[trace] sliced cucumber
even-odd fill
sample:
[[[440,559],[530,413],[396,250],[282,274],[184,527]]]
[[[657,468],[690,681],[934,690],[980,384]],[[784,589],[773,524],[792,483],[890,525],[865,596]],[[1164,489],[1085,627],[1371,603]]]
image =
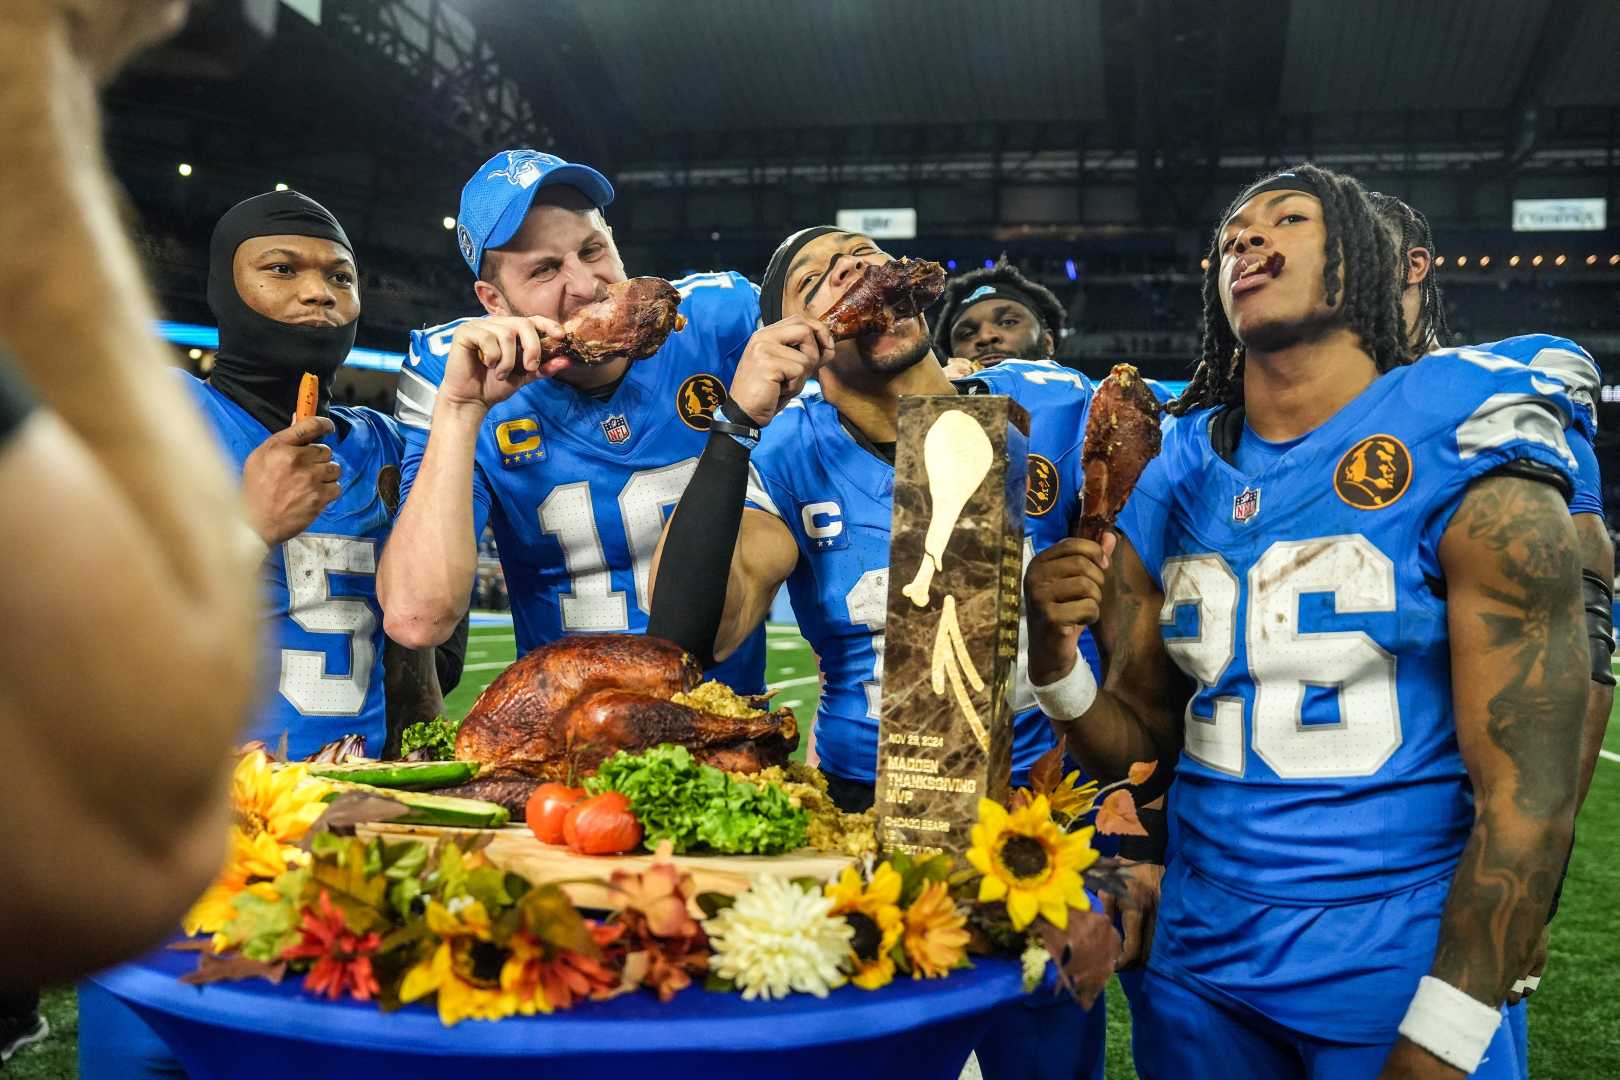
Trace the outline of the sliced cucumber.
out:
[[[383,788],[371,785],[346,781],[331,781],[340,789],[327,800],[348,791],[371,794],[401,803],[410,808],[410,813],[395,819],[391,823],[478,828],[499,828],[510,820],[510,813],[505,807],[486,801]]]
[[[308,770],[312,775],[334,780],[351,782],[385,788],[409,790],[427,790],[454,786],[468,781],[478,773],[478,762],[452,760],[420,762],[355,762],[340,764],[311,765]]]

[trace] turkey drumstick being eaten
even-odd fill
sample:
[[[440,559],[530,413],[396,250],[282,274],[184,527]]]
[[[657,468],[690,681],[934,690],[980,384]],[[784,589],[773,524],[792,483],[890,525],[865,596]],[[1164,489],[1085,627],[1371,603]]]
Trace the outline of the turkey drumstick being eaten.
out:
[[[826,313],[822,320],[829,328],[835,340],[881,334],[892,328],[896,323],[919,315],[943,293],[946,279],[944,269],[936,262],[903,258],[886,263],[867,265],[861,276]]]
[[[1146,382],[1131,364],[1117,364],[1093,395],[1082,451],[1084,482],[1080,516],[1075,535],[1098,542],[1105,530],[1111,529],[1147,464],[1158,454],[1160,447],[1159,404]]]
[[[542,339],[542,359],[565,358],[580,364],[597,365],[621,359],[640,360],[652,355],[661,347],[671,332],[680,330],[685,320],[678,314],[679,294],[669,282],[657,277],[638,277],[606,286],[606,296],[580,308],[561,325],[566,337]]]

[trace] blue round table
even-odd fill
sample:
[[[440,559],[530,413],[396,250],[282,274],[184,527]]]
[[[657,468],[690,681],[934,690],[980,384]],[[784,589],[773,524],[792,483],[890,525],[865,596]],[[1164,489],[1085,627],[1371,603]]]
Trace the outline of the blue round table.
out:
[[[195,953],[160,950],[141,960],[93,977],[93,981],[131,1007],[167,1042],[193,1080],[244,1080],[448,1076],[544,1076],[546,1080],[701,1077],[705,1080],[844,1080],[857,1077],[955,1078],[998,1007],[1022,997],[1020,966],[1015,960],[977,958],[976,967],[941,980],[900,980],[874,993],[846,986],[821,1000],[804,994],[769,1002],[689,988],[664,1005],[646,991],[582,1005],[552,1015],[442,1026],[433,1007],[418,1004],[387,1015],[368,1003],[326,1001],[301,992],[301,975],[276,986],[260,980],[192,987],[177,978],[195,966]]]

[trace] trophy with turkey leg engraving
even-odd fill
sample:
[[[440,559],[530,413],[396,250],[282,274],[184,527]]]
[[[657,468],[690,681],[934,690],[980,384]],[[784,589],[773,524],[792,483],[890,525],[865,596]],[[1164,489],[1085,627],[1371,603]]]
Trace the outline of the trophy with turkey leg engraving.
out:
[[[878,753],[876,806],[883,849],[921,853],[966,851],[980,798],[1003,799],[1007,792],[1012,737],[1008,693],[1017,657],[1027,456],[1028,414],[1011,398],[995,396],[904,397],[900,405]]]

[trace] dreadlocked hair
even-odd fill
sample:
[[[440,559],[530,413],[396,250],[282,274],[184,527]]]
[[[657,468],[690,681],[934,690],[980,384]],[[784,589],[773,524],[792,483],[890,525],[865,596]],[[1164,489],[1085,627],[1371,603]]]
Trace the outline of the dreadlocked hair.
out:
[[[1432,231],[1426,218],[1422,213],[1398,198],[1381,192],[1370,192],[1369,196],[1386,224],[1394,233],[1397,245],[1395,260],[1398,286],[1404,291],[1408,269],[1407,253],[1414,247],[1421,247],[1429,252],[1431,260],[1428,272],[1419,284],[1419,314],[1409,341],[1415,340],[1415,345],[1408,344],[1414,360],[1432,346],[1448,345],[1451,335],[1432,257],[1438,254]]]
[[[1364,187],[1354,178],[1306,163],[1285,170],[1306,180],[1322,200],[1325,234],[1324,286],[1329,307],[1342,306],[1342,318],[1371,355],[1380,374],[1409,362],[1400,299],[1401,289],[1390,270],[1395,254],[1395,243]],[[1204,308],[1200,357],[1185,392],[1165,406],[1176,417],[1206,407],[1243,403],[1244,349],[1231,329],[1220,300],[1220,229],[1240,205],[1235,201],[1221,216],[1209,250],[1202,292]]]
[[[1008,285],[1029,295],[1038,308],[1037,314],[1051,333],[1055,344],[1066,322],[1065,308],[1050,289],[1027,278],[1003,253],[992,266],[975,270],[950,278],[940,304],[934,327],[935,344],[941,356],[951,356],[950,331],[967,298],[981,286]]]

